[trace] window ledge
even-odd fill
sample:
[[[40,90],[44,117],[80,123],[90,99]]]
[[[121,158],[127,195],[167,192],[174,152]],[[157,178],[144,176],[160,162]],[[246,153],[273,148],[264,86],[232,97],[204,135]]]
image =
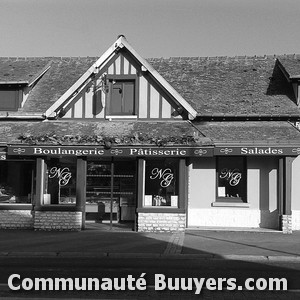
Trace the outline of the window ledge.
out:
[[[136,211],[142,213],[185,213],[185,209],[182,208],[170,207],[157,206],[153,207],[150,206],[148,207],[137,208]]]
[[[210,205],[213,207],[242,207],[246,208],[250,207],[250,204],[249,203],[245,203],[231,202],[214,202]]]
[[[106,118],[107,119],[111,120],[116,119],[137,119],[137,115],[107,115]]]

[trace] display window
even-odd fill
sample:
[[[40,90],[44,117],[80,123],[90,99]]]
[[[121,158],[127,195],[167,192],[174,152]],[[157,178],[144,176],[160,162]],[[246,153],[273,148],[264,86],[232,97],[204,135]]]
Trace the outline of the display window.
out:
[[[0,204],[21,204],[32,203],[33,199],[34,191],[35,169],[35,163],[28,161],[0,161]]]
[[[76,204],[76,158],[52,158],[48,160],[47,159],[46,164],[44,190],[44,196],[43,203],[44,205],[59,204]]]
[[[144,207],[171,207],[178,208],[178,175],[179,167],[177,159],[167,159],[160,160],[146,160],[145,183],[145,188]]]
[[[218,157],[217,162],[217,201],[222,202],[247,202],[246,197],[247,193],[246,189],[247,183],[247,173],[246,162],[244,157]]]

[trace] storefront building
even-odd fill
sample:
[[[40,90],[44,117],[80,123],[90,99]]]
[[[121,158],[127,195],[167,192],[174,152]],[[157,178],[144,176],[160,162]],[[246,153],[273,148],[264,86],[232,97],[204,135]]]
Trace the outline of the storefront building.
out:
[[[0,59],[0,147],[0,228],[24,228],[40,230],[82,230],[88,222],[108,222],[112,228],[117,223],[129,223],[131,230],[146,231],[183,231],[188,227],[257,227],[277,229],[287,233],[300,229],[300,212],[298,180],[300,176],[300,134],[296,122],[300,120],[298,94],[297,61],[295,57],[227,58],[202,58],[143,59],[122,36],[99,58]]]

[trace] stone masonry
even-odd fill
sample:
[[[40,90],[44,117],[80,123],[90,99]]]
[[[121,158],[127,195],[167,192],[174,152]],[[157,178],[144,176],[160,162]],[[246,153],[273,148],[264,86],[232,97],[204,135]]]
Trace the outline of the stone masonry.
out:
[[[33,218],[32,211],[30,210],[0,210],[0,229],[32,229],[33,227]]]
[[[82,212],[75,212],[47,211],[43,212],[39,211],[35,211],[34,228],[36,230],[44,230],[49,231],[53,230],[66,231],[77,231],[81,230],[82,218]]]
[[[138,232],[172,232],[185,231],[186,223],[186,215],[181,213],[138,213]]]
[[[281,217],[281,221],[282,231],[284,234],[291,234],[292,232],[292,215],[282,215]]]

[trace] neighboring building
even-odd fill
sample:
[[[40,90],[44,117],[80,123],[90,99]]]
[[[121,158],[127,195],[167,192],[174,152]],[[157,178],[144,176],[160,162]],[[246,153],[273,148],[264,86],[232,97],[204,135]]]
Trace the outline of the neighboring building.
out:
[[[300,119],[299,102],[300,59],[296,56],[239,57],[143,59],[122,36],[99,58],[0,58],[0,160],[0,228],[31,228],[45,230],[84,230],[86,221],[127,222],[136,231],[181,231],[188,227],[200,226],[274,228],[286,233],[300,229],[300,184],[300,158],[300,133],[296,125]]]

